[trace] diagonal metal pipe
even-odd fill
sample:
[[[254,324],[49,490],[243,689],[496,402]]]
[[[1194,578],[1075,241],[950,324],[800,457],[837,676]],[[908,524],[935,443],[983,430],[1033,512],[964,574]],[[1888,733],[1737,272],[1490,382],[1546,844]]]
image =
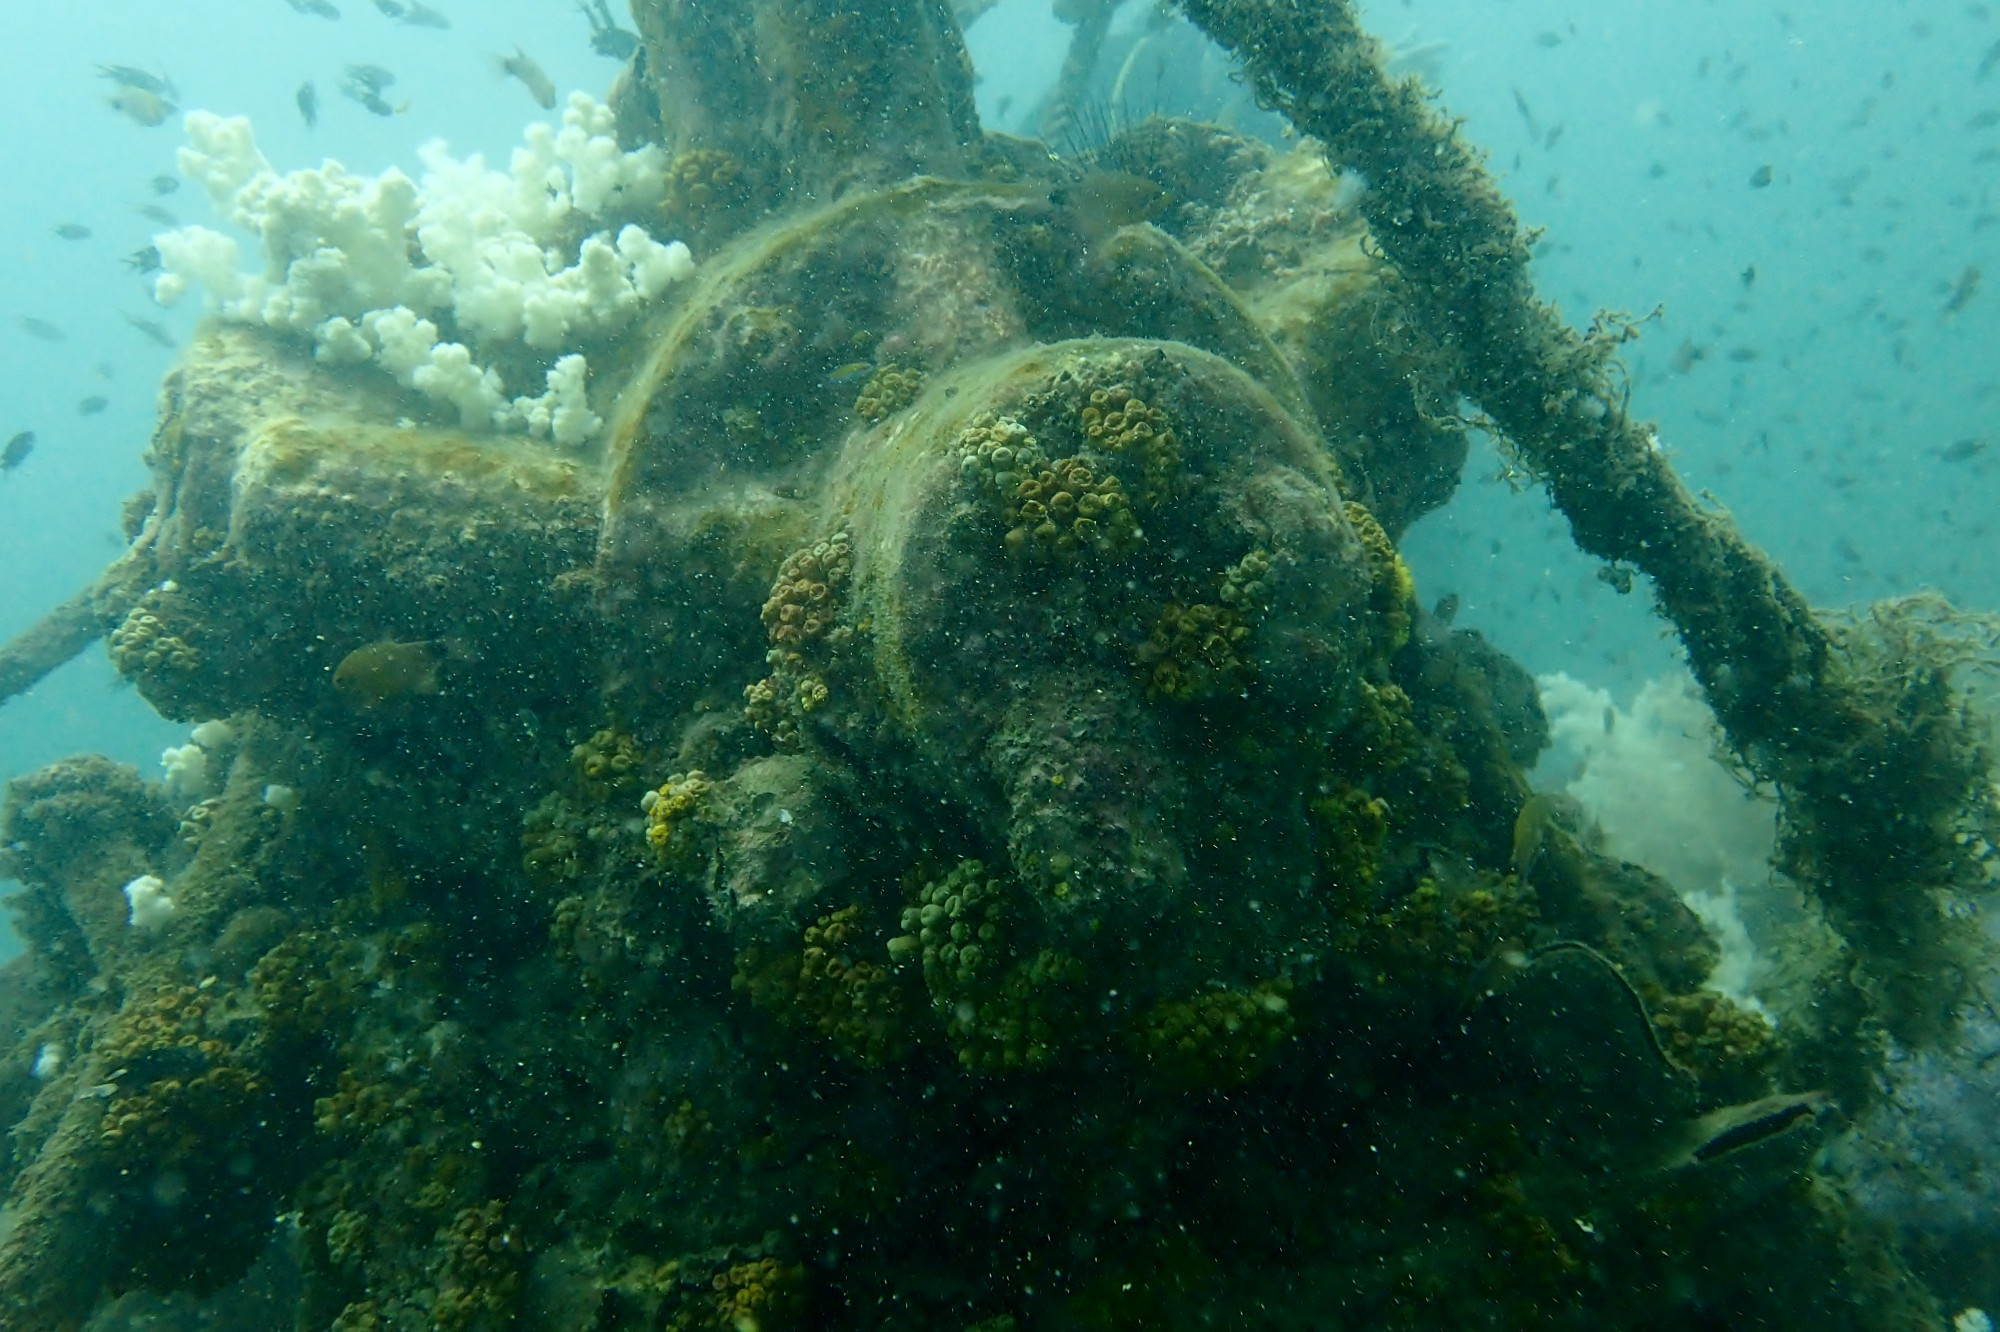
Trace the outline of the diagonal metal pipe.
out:
[[[1547,488],[1584,552],[1646,573],[1732,746],[1757,777],[1775,784],[1786,804],[1785,870],[1814,891],[1861,964],[1830,1022],[1851,1048],[1854,1023],[1874,1020],[1903,1041],[1925,1044],[1942,1034],[1964,983],[1963,939],[1940,905],[1941,895],[1982,882],[1983,872],[1961,831],[1990,818],[1989,757],[1974,722],[1959,709],[1942,652],[1857,653],[1822,621],[1771,560],[1744,538],[1726,514],[1700,506],[1660,450],[1652,425],[1629,414],[1613,357],[1625,330],[1605,321],[1583,334],[1537,296],[1529,269],[1532,240],[1454,122],[1437,112],[1419,81],[1390,79],[1378,43],[1361,28],[1349,0],[1178,0],[1186,15],[1245,64],[1263,99],[1321,142],[1329,159],[1367,180],[1363,210],[1377,244],[1397,269],[1412,306],[1449,357],[1460,388],[1495,424],[1511,450]]]

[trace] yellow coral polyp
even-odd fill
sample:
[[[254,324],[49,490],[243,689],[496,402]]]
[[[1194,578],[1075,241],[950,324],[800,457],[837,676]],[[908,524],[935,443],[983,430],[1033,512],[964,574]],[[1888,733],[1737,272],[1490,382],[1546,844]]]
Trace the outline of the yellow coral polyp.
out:
[[[649,843],[663,859],[673,859],[686,852],[686,826],[712,785],[703,771],[697,769],[670,775],[665,783],[642,799],[641,806],[648,819],[647,837]]]
[[[201,655],[183,639],[171,633],[157,616],[142,608],[135,608],[112,634],[109,641],[109,652],[115,668],[124,676],[162,670],[186,672],[199,668]]]
[[[799,721],[831,700],[831,688],[820,668],[852,639],[852,630],[839,622],[854,558],[849,535],[843,530],[787,558],[760,613],[773,645],[766,659],[773,673],[745,689],[745,717],[786,748],[799,742]]]
[[[889,364],[878,368],[860,391],[854,404],[855,415],[869,422],[882,420],[912,403],[921,389],[924,377],[921,370]]]
[[[722,1332],[781,1332],[795,1325],[804,1311],[804,1270],[799,1265],[784,1265],[769,1257],[752,1262],[734,1265],[717,1274],[712,1281],[715,1327]]]
[[[1410,638],[1415,588],[1413,576],[1383,527],[1367,507],[1353,500],[1344,504],[1345,515],[1361,540],[1370,570],[1373,586],[1370,599],[1370,607],[1380,628],[1378,637],[1383,645],[1385,656],[1400,650]]]
[[[787,558],[760,613],[774,646],[796,648],[822,639],[834,630],[842,593],[852,569],[852,552],[849,535],[842,531]]]
[[[727,152],[705,148],[686,151],[676,156],[666,172],[667,197],[660,208],[672,218],[686,218],[716,207],[728,209],[744,201],[749,189],[749,179],[739,158]]]
[[[1083,435],[1090,446],[1116,454],[1131,453],[1139,459],[1144,479],[1139,498],[1144,505],[1155,506],[1170,498],[1182,458],[1181,442],[1163,410],[1140,399],[1127,385],[1120,383],[1092,390],[1077,419]]]
[[[604,727],[572,748],[572,757],[584,794],[594,799],[608,799],[636,782],[644,760],[643,752],[634,738],[615,727]]]
[[[1034,437],[1017,421],[1004,417],[979,420],[962,432],[957,442],[961,472],[983,490],[999,512],[1006,531],[1002,542],[1009,557],[1067,561],[1087,551],[1117,560],[1141,546],[1145,541],[1120,478],[1077,457],[1049,461]]]

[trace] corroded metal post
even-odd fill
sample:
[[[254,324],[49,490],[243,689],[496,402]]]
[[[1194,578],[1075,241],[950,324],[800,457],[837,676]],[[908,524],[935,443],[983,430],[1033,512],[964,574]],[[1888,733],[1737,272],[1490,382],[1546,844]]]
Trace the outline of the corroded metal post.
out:
[[[865,5],[816,0],[636,0],[633,13],[645,42],[635,82],[659,120],[662,139],[677,156],[694,151],[734,159],[756,195],[767,201],[830,199],[856,184],[881,184],[919,174],[958,175],[980,132],[972,95],[972,71],[949,0],[875,0]]]

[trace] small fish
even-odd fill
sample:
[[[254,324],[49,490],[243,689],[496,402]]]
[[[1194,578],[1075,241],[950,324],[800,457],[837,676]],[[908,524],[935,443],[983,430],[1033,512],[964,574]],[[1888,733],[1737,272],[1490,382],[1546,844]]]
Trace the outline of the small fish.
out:
[[[179,225],[179,219],[176,214],[158,204],[147,203],[135,206],[135,211],[149,220],[163,226],[172,227]]]
[[[330,20],[339,20],[341,16],[340,10],[327,0],[286,0],[294,11],[301,14],[315,16]]]
[[[509,57],[495,57],[503,76],[514,78],[521,82],[537,103],[545,109],[553,109],[556,104],[556,88],[546,72],[517,45],[516,53]]]
[[[170,350],[178,347],[177,341],[165,327],[156,321],[150,319],[124,314],[124,318],[129,324],[159,346]]]
[[[1751,188],[1756,189],[1766,188],[1774,182],[1774,167],[1768,163],[1758,167],[1749,178],[1749,184]]]
[[[440,693],[436,645],[430,641],[407,642],[385,639],[350,651],[333,671],[332,684],[336,691],[358,706],[371,707],[396,699]]]
[[[1748,290],[1753,287],[1757,277],[1757,269],[1753,264],[1745,267],[1739,276],[1740,281],[1744,289]]]
[[[36,442],[35,432],[31,430],[24,430],[15,434],[0,451],[0,472],[11,471],[20,466],[32,452]]]
[[[1556,853],[1560,859],[1566,842],[1572,851],[1578,840],[1577,831],[1582,825],[1583,817],[1580,805],[1566,794],[1536,793],[1529,796],[1518,813],[1513,832],[1512,845],[1513,866],[1522,883],[1528,884],[1534,870],[1547,853]]]
[[[1996,67],[2000,67],[2000,40],[1995,40],[1984,52],[1975,71],[1975,82],[1983,82]]]
[[[178,191],[182,183],[179,176],[171,174],[160,174],[151,178],[149,184],[155,194],[162,197],[170,195]]]
[[[295,93],[295,103],[302,119],[308,129],[316,128],[319,112],[319,99],[316,87],[310,79],[301,84]]]
[[[151,128],[163,124],[177,109],[173,103],[151,91],[122,84],[107,102],[112,108],[141,126]]]
[[[2000,124],[2000,109],[1989,108],[1977,112],[1967,120],[1965,128],[1969,131],[1975,131],[1988,129]]]
[[[419,0],[411,0],[406,6],[402,20],[407,26],[444,30],[451,28],[451,22],[448,17],[424,4]]]
[[[371,64],[355,64],[344,67],[343,89],[351,87],[378,94],[398,81],[394,72],[382,66]]]
[[[1697,364],[1708,357],[1709,349],[1696,344],[1690,339],[1685,339],[1671,357],[1671,364],[1676,374],[1686,374]]]
[[[1531,139],[1539,140],[1543,137],[1543,133],[1523,93],[1517,86],[1512,91],[1516,107],[1522,118]]]
[[[87,417],[101,413],[109,406],[109,400],[107,396],[94,394],[85,397],[78,402],[76,409],[79,415]]]
[[[870,361],[856,361],[841,366],[829,373],[827,377],[828,381],[834,383],[847,383],[863,379],[872,373],[874,366]]]
[[[385,118],[396,114],[397,108],[375,93],[366,90],[343,87],[342,92],[372,113]]]
[[[1450,627],[1460,607],[1460,596],[1456,593],[1451,593],[1442,597],[1435,603],[1432,613],[1442,626]]]
[[[66,335],[62,329],[46,320],[33,316],[21,316],[18,320],[19,327],[31,336],[48,343],[59,343],[66,340]]]
[[[374,0],[375,7],[385,16],[394,19],[399,19],[403,17],[405,12],[403,6],[395,0]]]
[[[1099,241],[1122,227],[1150,221],[1161,215],[1172,201],[1172,196],[1153,181],[1133,173],[1098,169],[1090,171],[1050,192],[1051,201],[1062,208],[1087,241]]]
[[[1931,450],[1943,463],[1962,463],[1971,461],[1984,453],[1991,443],[1987,437],[1974,436],[1959,439]]]
[[[1543,49],[1552,49],[1563,43],[1561,35],[1547,30],[1537,33],[1535,40],[1537,45]]]
[[[1978,264],[1968,264],[1953,283],[1944,307],[1944,313],[1949,316],[1961,313],[1977,295],[1982,281],[1982,272]]]
[[[396,109],[382,97],[382,91],[396,83],[397,77],[392,71],[377,65],[364,64],[347,66],[340,90],[343,95],[363,106],[374,114],[385,117],[395,114]]]
[[[178,91],[170,78],[154,75],[147,71],[133,67],[121,65],[100,65],[97,72],[101,76],[126,87],[142,90],[169,101],[178,101]]]
[[[93,234],[91,228],[82,224],[71,222],[65,222],[53,228],[54,234],[60,238],[70,241],[80,241],[90,239]]]

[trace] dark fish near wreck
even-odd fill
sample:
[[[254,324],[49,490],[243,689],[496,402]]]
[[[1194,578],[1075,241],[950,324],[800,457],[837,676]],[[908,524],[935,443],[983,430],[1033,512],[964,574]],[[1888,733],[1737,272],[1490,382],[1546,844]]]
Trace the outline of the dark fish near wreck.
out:
[[[156,246],[148,245],[125,257],[123,263],[133,272],[140,275],[147,275],[160,272],[162,267],[161,257]]]
[[[33,450],[36,442],[36,434],[31,430],[24,430],[15,434],[0,451],[0,471],[12,471],[23,463]]]
[[[39,340],[50,343],[59,343],[66,340],[66,335],[62,329],[46,320],[33,316],[20,316],[17,324],[23,331]]]
[[[1815,1124],[1833,1102],[1824,1091],[1798,1094],[1781,1094],[1711,1112],[1684,1125],[1661,1163],[1663,1170],[1677,1170],[1713,1162],[1762,1143],[1773,1141]]]
[[[324,18],[330,20],[337,20],[341,18],[340,10],[328,0],[286,0],[296,13]]]
[[[90,227],[79,223],[65,222],[53,228],[54,234],[62,239],[70,241],[80,241],[90,239],[94,233]]]
[[[577,0],[577,8],[584,14],[592,29],[591,42],[592,50],[597,54],[618,59],[629,59],[640,45],[637,34],[617,26],[609,10],[607,0]]]
[[[350,651],[335,668],[332,679],[335,690],[359,706],[370,707],[409,696],[438,694],[440,687],[436,646],[430,641],[404,642],[386,639]]]
[[[295,93],[295,103],[302,119],[308,129],[316,127],[318,120],[319,97],[316,88],[311,80],[302,83]]]
[[[77,407],[78,414],[84,416],[92,416],[102,412],[109,406],[109,400],[106,396],[94,394],[85,397],[78,402]]]
[[[160,174],[152,177],[149,183],[151,188],[156,195],[163,196],[171,195],[179,190],[181,186],[181,180],[178,176],[170,174]]]

